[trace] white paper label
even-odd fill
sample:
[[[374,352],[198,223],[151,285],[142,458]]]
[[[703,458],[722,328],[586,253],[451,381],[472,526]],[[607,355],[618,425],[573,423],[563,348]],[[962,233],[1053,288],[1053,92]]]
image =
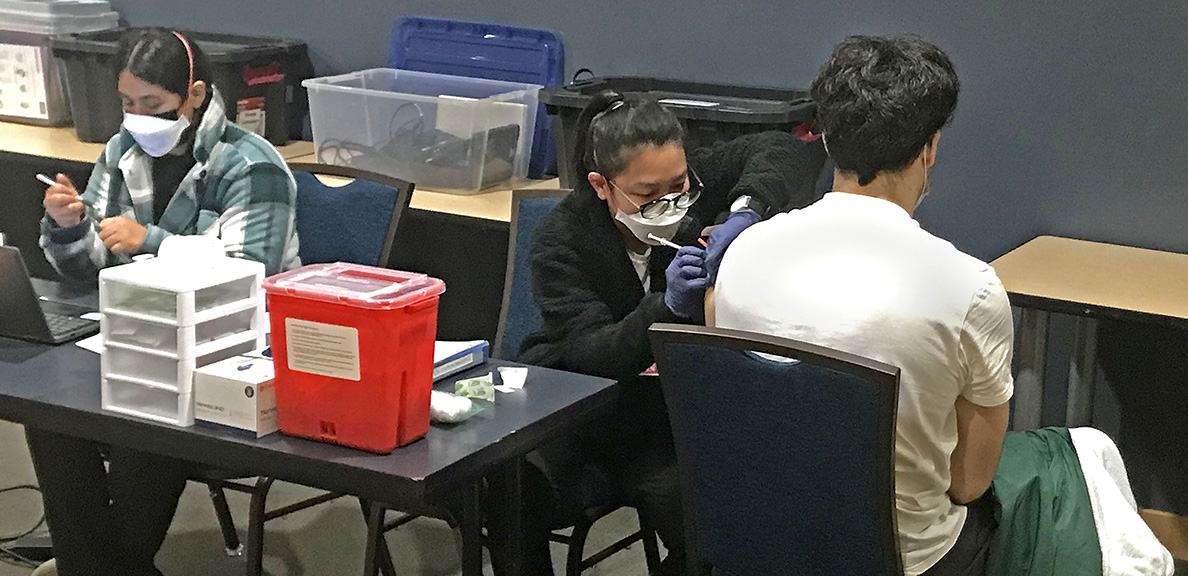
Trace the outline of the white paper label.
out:
[[[237,104],[237,112],[235,123],[241,127],[262,137],[266,135],[266,118],[265,99],[262,97],[241,99]]]
[[[358,330],[355,328],[308,321],[291,318],[285,318],[287,361],[290,370],[348,380],[357,381],[361,380],[359,355]]]
[[[17,117],[44,119],[49,119],[45,89],[46,80],[42,65],[43,50],[48,51],[48,48],[15,44],[0,44],[0,114]]]

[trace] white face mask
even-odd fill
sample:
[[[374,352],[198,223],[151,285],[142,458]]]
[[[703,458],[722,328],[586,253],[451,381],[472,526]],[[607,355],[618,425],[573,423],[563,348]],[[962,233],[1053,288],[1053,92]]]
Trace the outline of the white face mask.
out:
[[[668,240],[672,238],[678,230],[683,219],[689,208],[673,208],[667,212],[652,218],[644,219],[639,212],[629,214],[616,210],[613,218],[620,222],[630,230],[635,237],[644,243],[653,246],[660,245],[659,241],[649,238],[649,234]]]
[[[930,169],[925,168],[922,189],[913,209],[913,213],[921,204],[930,191],[929,181]]]
[[[928,187],[928,170],[924,170],[924,184],[920,190],[920,197],[916,198],[916,207],[912,208],[912,212],[916,210],[916,208],[920,208],[920,204],[924,203],[924,197],[931,191]]]
[[[190,119],[183,115],[175,120],[170,120],[152,116],[134,114],[125,112],[123,126],[147,154],[155,158],[162,157],[177,146],[183,133],[190,125]]]

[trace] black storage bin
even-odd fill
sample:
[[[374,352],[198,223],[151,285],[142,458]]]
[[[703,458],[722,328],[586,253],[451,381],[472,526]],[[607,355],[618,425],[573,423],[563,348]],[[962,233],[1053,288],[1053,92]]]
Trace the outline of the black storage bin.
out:
[[[770,130],[790,130],[812,118],[816,108],[807,91],[769,88],[735,86],[638,77],[606,77],[580,80],[568,85],[547,87],[540,91],[539,98],[555,121],[553,130],[558,170],[562,188],[572,188],[572,172],[571,163],[579,114],[596,93],[610,88],[626,95],[641,95],[658,100],[680,119],[686,130],[685,145],[691,149],[753,133]]]
[[[305,42],[275,38],[183,31],[186,38],[198,44],[207,56],[212,68],[212,81],[218,88],[226,104],[228,118],[254,131],[252,124],[258,124],[259,111],[263,111],[263,135],[275,145],[284,145],[290,138],[301,139],[305,119],[308,114],[308,100],[300,82],[314,75]],[[118,132],[122,122],[122,106],[116,87],[122,64],[115,61],[122,29],[57,36],[51,42],[53,53],[60,61],[65,86],[78,138],[85,142],[105,142]],[[243,108],[245,117],[238,118]]]

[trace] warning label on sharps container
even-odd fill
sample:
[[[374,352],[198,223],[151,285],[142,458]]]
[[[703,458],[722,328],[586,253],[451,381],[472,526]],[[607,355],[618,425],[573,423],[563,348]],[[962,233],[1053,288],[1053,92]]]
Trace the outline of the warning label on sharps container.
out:
[[[287,361],[290,370],[343,379],[357,381],[361,380],[359,354],[358,330],[355,328],[308,321],[291,318],[285,318]]]

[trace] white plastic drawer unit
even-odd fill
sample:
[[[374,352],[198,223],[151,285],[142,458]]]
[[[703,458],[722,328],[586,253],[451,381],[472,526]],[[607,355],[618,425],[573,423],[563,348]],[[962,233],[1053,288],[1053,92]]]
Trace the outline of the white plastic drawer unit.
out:
[[[172,322],[149,320],[138,314],[130,314],[110,308],[103,317],[103,340],[107,342],[161,351],[175,351],[179,357],[196,357],[201,355],[196,349],[209,343],[244,332],[263,331],[263,315],[256,302],[248,299],[226,309],[239,310],[189,326],[179,326]]]
[[[102,315],[103,350],[101,360],[103,409],[183,426],[193,425],[192,384],[194,369],[263,347],[266,331],[262,283],[265,266],[259,262],[220,256],[197,258],[161,257],[103,269],[100,273],[100,308]]]

